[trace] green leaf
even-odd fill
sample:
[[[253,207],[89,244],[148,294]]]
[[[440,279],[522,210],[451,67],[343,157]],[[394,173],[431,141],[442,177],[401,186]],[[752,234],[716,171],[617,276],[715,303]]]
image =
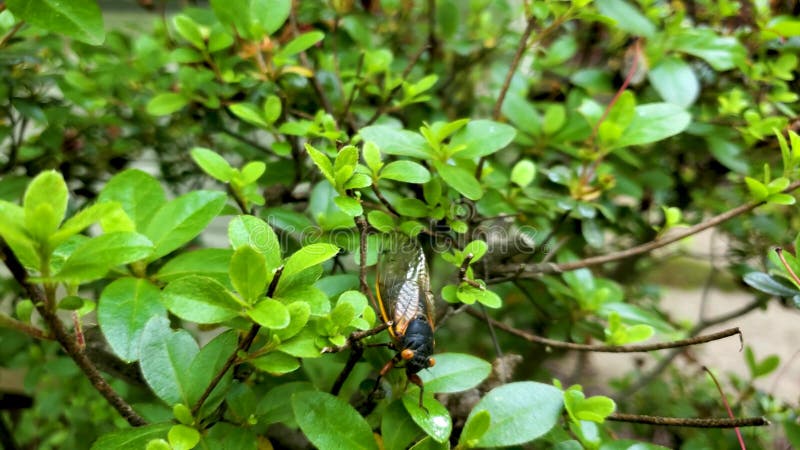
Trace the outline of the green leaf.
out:
[[[767,202],[774,204],[787,205],[794,205],[796,201],[795,197],[789,194],[778,193],[772,194],[767,198]]]
[[[91,450],[105,450],[109,449],[122,450],[140,450],[145,447],[150,440],[162,438],[166,438],[169,430],[173,425],[172,421],[164,423],[157,423],[134,428],[126,428],[103,435],[92,444]]]
[[[472,254],[472,258],[470,264],[474,263],[480,260],[486,253],[488,249],[488,245],[482,240],[474,240],[467,244],[461,252],[464,256],[465,259],[468,254]]]
[[[199,350],[197,344],[189,333],[184,330],[173,332],[170,328],[169,319],[162,317],[154,317],[148,321],[142,334],[140,350],[140,365],[143,376],[155,394],[169,405],[178,403],[190,404],[189,393],[191,389],[190,376],[190,368],[192,361]]]
[[[290,323],[290,314],[286,306],[281,302],[268,298],[266,298],[257,303],[253,308],[247,311],[248,316],[263,327],[276,330],[286,328]]]
[[[296,54],[302,52],[321,41],[326,35],[320,31],[312,31],[300,35],[290,41],[277,52],[274,58],[286,58]]]
[[[106,202],[100,202],[92,205],[82,210],[67,220],[63,224],[55,233],[51,235],[49,242],[51,248],[55,248],[70,237],[84,230],[93,224],[98,222],[107,215],[112,213],[116,209],[121,207],[118,203]]]
[[[476,447],[480,438],[487,432],[491,423],[491,416],[487,410],[481,410],[472,417],[466,424],[459,439],[459,444],[467,447],[468,448]]]
[[[366,141],[373,141],[385,154],[404,156],[421,159],[427,159],[432,157],[433,155],[425,140],[420,134],[385,125],[374,125],[359,129],[359,135]]]
[[[739,63],[744,62],[747,52],[743,45],[734,36],[718,36],[714,30],[707,28],[699,28],[695,27],[682,29],[680,33],[672,36],[674,49],[703,59],[717,71],[724,71],[732,69]]]
[[[266,169],[266,164],[261,161],[251,161],[244,165],[241,170],[241,183],[245,185],[250,184],[255,182],[265,173]]]
[[[311,307],[309,303],[305,301],[297,301],[287,305],[286,308],[288,310],[290,318],[290,322],[288,326],[279,330],[276,330],[276,336],[285,341],[293,337],[301,331],[308,322],[311,315]]]
[[[473,409],[468,418],[466,427],[480,411],[487,411],[491,416],[491,424],[488,431],[481,437],[477,445],[479,447],[493,447],[519,445],[529,442],[547,433],[556,425],[561,414],[563,403],[563,395],[560,390],[552,386],[535,382],[515,382],[498,387],[489,392]]]
[[[58,228],[65,216],[66,212],[69,194],[63,176],[58,172],[52,170],[42,172],[30,182],[24,194],[23,203],[25,226],[31,236],[40,241],[46,241]]]
[[[650,38],[656,33],[656,28],[650,20],[646,17],[635,7],[624,0],[595,0],[595,5],[601,14],[614,20],[619,29],[635,35]]]
[[[181,109],[188,104],[188,99],[179,93],[168,92],[159,94],[152,98],[148,103],[146,107],[147,113],[154,116],[162,116],[171,114]]]
[[[766,200],[769,195],[769,191],[766,185],[758,180],[750,177],[745,177],[745,182],[747,186],[751,196],[754,201],[762,201]]]
[[[249,103],[237,103],[229,105],[229,110],[235,115],[246,122],[259,127],[265,128],[269,128],[269,124],[264,116],[263,111],[254,105]]]
[[[564,105],[557,103],[548,106],[545,112],[542,125],[542,130],[546,135],[550,135],[554,134],[564,126],[566,119],[566,111]]]
[[[264,356],[253,359],[251,363],[258,369],[276,376],[281,375],[295,371],[300,367],[300,363],[296,357],[280,352],[273,352]]]
[[[268,281],[265,257],[250,246],[241,246],[234,253],[231,259],[229,275],[232,283],[236,290],[248,304],[252,304],[259,298],[266,294],[265,293]]]
[[[488,120],[473,120],[452,137],[450,144],[451,149],[461,146],[465,147],[453,155],[452,157],[468,159],[485,156],[489,155],[507,146],[513,140],[516,135],[516,130],[512,126]]]
[[[149,174],[136,169],[129,169],[113,177],[100,192],[99,201],[114,201],[120,203],[125,212],[136,225],[136,230],[144,230],[155,213],[165,202],[165,195],[163,189],[157,180]]]
[[[263,111],[263,116],[267,123],[272,124],[280,117],[282,110],[282,105],[281,101],[279,97],[275,95],[270,95],[264,100]]]
[[[700,90],[700,84],[696,74],[689,64],[679,58],[673,57],[667,57],[648,72],[649,81],[664,101],[686,108],[692,105],[698,97]]]
[[[199,323],[217,323],[234,318],[241,312],[242,306],[234,296],[220,283],[208,277],[192,275],[180,278],[168,284],[163,290],[162,299],[166,307],[174,314],[183,319]]]
[[[173,426],[168,433],[168,440],[171,446],[172,450],[189,450],[195,447],[200,442],[200,433],[195,429],[185,425],[179,424]]]
[[[617,148],[635,145],[642,145],[662,140],[677,134],[685,130],[691,122],[691,115],[679,106],[667,103],[653,103],[649,104],[636,106],[634,118],[625,131],[620,139],[613,143],[612,147]]]
[[[105,39],[105,33],[101,11],[96,1],[90,0],[72,0],[65,2],[58,0],[7,0],[6,5],[15,17],[52,32],[58,33],[87,43],[91,45],[101,45]]]
[[[436,364],[427,370],[420,372],[419,376],[423,380],[426,392],[441,393],[449,393],[465,391],[478,385],[486,379],[491,372],[491,364],[479,358],[470,355],[458,353],[442,353],[435,356]]]
[[[536,167],[534,163],[526,159],[525,160],[521,160],[515,164],[511,172],[510,178],[511,182],[522,188],[527,187],[534,180],[536,173]]]
[[[194,147],[191,151],[191,155],[196,164],[207,174],[220,181],[227,183],[233,178],[234,170],[226,160],[219,154],[209,149],[200,147]]]
[[[214,377],[221,371],[230,356],[235,352],[238,345],[239,333],[235,330],[228,330],[218,335],[204,346],[193,359],[188,374],[188,398],[191,405],[195,404],[209,385]],[[198,418],[204,417],[216,410],[224,399],[233,379],[233,371],[228,370],[208,397],[198,414]]]
[[[379,231],[386,233],[392,231],[395,225],[394,223],[394,219],[388,214],[378,210],[373,210],[368,213],[367,217],[370,224]]]
[[[144,234],[151,239],[155,246],[155,250],[148,260],[152,261],[165,255],[182,246],[196,237],[217,215],[222,209],[226,201],[226,196],[223,192],[205,191],[201,190],[187,193],[161,206],[155,213],[145,230]]]
[[[452,420],[448,411],[445,407],[431,396],[423,396],[423,405],[424,409],[419,407],[419,395],[418,388],[408,390],[402,398],[403,405],[415,423],[432,438],[438,442],[443,443],[447,441],[452,431]]]
[[[405,450],[415,439],[419,433],[419,429],[411,417],[404,408],[402,401],[394,401],[386,408],[381,419],[381,435],[384,447],[388,450]]]
[[[578,423],[583,420],[601,423],[616,409],[616,404],[612,399],[602,396],[594,396],[586,399],[583,392],[576,389],[568,389],[564,394],[564,405],[569,415],[573,422]]]
[[[293,393],[291,402],[296,420],[300,428],[313,445],[321,450],[344,449],[377,449],[378,447],[372,434],[371,427],[357,411],[345,401],[326,393],[313,391]]]
[[[229,240],[233,248],[237,249],[243,246],[251,246],[259,251],[265,257],[267,268],[274,271],[282,262],[280,245],[277,236],[270,225],[264,221],[256,217],[248,215],[241,215],[232,219],[228,227],[228,234]],[[268,279],[273,278],[269,275]]]
[[[339,248],[333,244],[321,243],[315,243],[304,247],[293,254],[287,259],[282,275],[282,281],[306,269],[324,262],[338,254]]]
[[[373,173],[377,173],[384,165],[382,161],[380,150],[376,144],[372,141],[368,141],[364,143],[362,152],[363,158],[365,162],[369,168]]]
[[[332,185],[336,186],[335,174],[333,166],[329,157],[306,142],[305,147],[307,152],[315,164],[320,170],[325,177]]]
[[[98,301],[97,314],[98,323],[107,341],[114,353],[127,362],[137,361],[139,357],[139,342],[145,326],[151,317],[167,317],[167,309],[160,303],[161,291],[155,286],[146,280],[127,277],[116,280],[104,288]]]
[[[154,278],[163,282],[170,282],[182,277],[193,275],[202,275],[214,279],[222,284],[228,284],[229,280],[228,276],[229,266],[233,252],[229,249],[206,248],[188,252],[182,253],[171,259],[159,269]]]
[[[483,195],[483,190],[480,184],[473,174],[461,168],[441,163],[435,162],[434,164],[437,171],[446,183],[464,196],[471,200],[479,200]]]
[[[363,212],[362,204],[356,199],[351,197],[343,196],[339,196],[334,198],[334,203],[343,211],[352,217],[360,216]]]
[[[70,280],[87,281],[100,278],[108,272],[111,268],[143,259],[150,255],[153,250],[153,244],[143,235],[131,232],[115,232],[101,235],[97,237],[83,241],[70,255],[54,278],[60,280]]]
[[[800,294],[800,291],[793,289],[782,284],[771,277],[767,274],[762,272],[751,272],[743,276],[743,281],[750,286],[758,290],[774,296],[783,297],[791,297]]]
[[[254,21],[263,28],[266,35],[271,35],[280,29],[289,17],[291,9],[291,0],[251,0],[250,14]]]
[[[408,183],[423,184],[430,181],[430,173],[425,167],[420,164],[410,161],[401,160],[392,162],[388,164],[380,171],[380,179],[389,179]]]

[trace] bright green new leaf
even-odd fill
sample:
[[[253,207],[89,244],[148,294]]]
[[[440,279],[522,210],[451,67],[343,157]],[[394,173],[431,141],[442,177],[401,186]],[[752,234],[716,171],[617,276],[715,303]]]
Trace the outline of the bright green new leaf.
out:
[[[764,201],[769,195],[769,191],[766,185],[758,180],[750,177],[745,177],[745,182],[750,193],[751,197],[753,201]]]
[[[65,217],[69,194],[63,176],[58,172],[52,170],[42,172],[30,182],[24,194],[23,203],[25,226],[29,234],[34,238],[40,241],[45,241],[54,233]]]
[[[241,170],[241,180],[240,180],[242,184],[250,184],[255,182],[265,173],[266,169],[266,164],[261,161],[251,161],[244,165]]]
[[[616,403],[611,399],[604,396],[594,396],[587,399],[582,391],[574,388],[570,388],[564,392],[564,405],[571,419],[576,423],[585,420],[599,423],[603,423],[606,418],[616,410]]]
[[[190,376],[190,368],[192,361],[199,350],[198,345],[187,331],[181,330],[174,332],[170,329],[169,319],[162,317],[154,317],[148,321],[142,334],[139,355],[140,366],[143,376],[156,395],[169,405],[177,403],[191,404],[189,397],[189,393],[191,389]]]
[[[289,303],[286,307],[290,317],[290,322],[287,327],[277,330],[275,334],[283,341],[285,341],[293,337],[303,329],[308,322],[311,315],[311,307],[309,303],[305,301],[295,301],[297,302]]]
[[[98,323],[111,349],[124,361],[131,362],[138,360],[139,356],[139,342],[145,326],[152,317],[167,317],[167,310],[161,303],[161,290],[146,280],[127,277],[116,280],[104,288],[98,301],[97,314]]]
[[[410,161],[403,160],[399,161],[394,161],[386,165],[380,172],[380,179],[389,179],[409,183],[422,184],[430,181],[430,173],[423,165]]]
[[[377,450],[378,447],[372,434],[371,427],[361,415],[350,405],[345,401],[327,393],[311,391],[293,393],[291,402],[296,420],[300,428],[313,445],[322,450],[346,449],[359,450]]]
[[[513,140],[516,135],[516,130],[512,126],[488,120],[473,120],[452,137],[450,144],[450,148],[464,147],[452,156],[456,158],[470,159],[490,155],[507,146]]]
[[[286,58],[302,52],[321,41],[326,35],[320,31],[312,31],[300,35],[290,41],[277,52],[274,58]]]
[[[516,163],[512,169],[510,177],[511,182],[522,188],[527,187],[534,180],[536,173],[536,167],[534,163],[526,159]]]
[[[264,116],[264,112],[251,103],[236,103],[229,106],[229,110],[235,115],[246,122],[262,128],[269,128],[269,123]]]
[[[221,192],[199,190],[187,193],[163,205],[157,210],[144,231],[145,235],[151,239],[155,246],[155,251],[150,257],[151,261],[165,255],[182,246],[196,237],[217,215],[222,209],[226,201],[226,195]]]
[[[146,109],[150,115],[157,116],[169,115],[181,109],[188,104],[188,99],[179,93],[168,92],[160,94],[152,98],[148,103]]]
[[[484,256],[488,249],[488,245],[482,240],[474,240],[467,244],[461,252],[465,259],[470,253],[472,256],[470,264],[474,263],[478,261]]]
[[[259,298],[265,295],[268,281],[268,277],[266,261],[264,256],[249,245],[238,247],[232,257],[230,263],[230,267],[229,276],[234,287],[248,304],[252,304]]]
[[[234,171],[228,162],[220,155],[212,150],[200,147],[194,147],[191,151],[192,158],[199,167],[206,173],[217,180],[227,183],[233,178]]]
[[[356,199],[351,197],[343,196],[339,196],[334,198],[334,203],[343,211],[352,217],[360,216],[363,212],[362,204]]]
[[[545,434],[557,424],[563,407],[563,396],[562,391],[550,385],[534,382],[515,382],[498,387],[489,392],[473,409],[468,418],[466,427],[480,411],[487,411],[491,417],[491,424],[487,432],[482,436],[477,444],[478,447],[494,447],[520,445],[531,441]]]
[[[172,450],[189,450],[195,447],[199,443],[200,437],[200,433],[193,428],[182,424],[172,426],[168,433],[168,440]]]
[[[205,40],[199,25],[194,20],[183,14],[174,16],[173,21],[173,25],[177,31],[181,36],[195,47],[199,49],[205,49]]]
[[[170,283],[164,288],[162,298],[165,305],[172,313],[183,319],[199,323],[217,323],[234,318],[241,312],[242,306],[236,298],[223,285],[208,277],[192,275],[180,278]]]
[[[75,234],[79,233],[93,224],[98,222],[115,209],[120,207],[119,203],[105,202],[100,202],[92,205],[80,211],[63,223],[63,224],[55,233],[51,235],[49,242],[51,248],[55,248],[67,239]]]
[[[56,0],[6,0],[6,6],[17,18],[47,30],[74,38],[92,45],[101,45],[105,39],[105,33],[101,11],[96,1],[92,0],[71,0],[67,2]]]
[[[306,269],[324,262],[333,257],[339,252],[339,248],[333,244],[321,243],[315,243],[304,247],[293,254],[287,259],[282,275],[282,280],[298,273]]]
[[[383,166],[380,150],[376,144],[372,141],[368,141],[364,143],[362,151],[364,161],[373,173],[377,173]]]
[[[280,117],[282,110],[282,105],[281,101],[279,97],[275,95],[270,95],[264,100],[263,111],[263,116],[267,123],[272,124]]]
[[[326,155],[307,143],[305,145],[307,152],[315,164],[320,170],[325,177],[332,185],[336,186],[335,174],[333,166],[330,160]]]
[[[491,372],[491,363],[467,354],[457,353],[444,353],[435,355],[436,364],[427,370],[420,372],[419,377],[423,380],[426,392],[441,393],[449,393],[465,391],[478,385],[486,379]]]
[[[86,240],[75,248],[54,278],[60,280],[80,281],[84,282],[99,278],[106,274],[112,268],[146,258],[153,252],[153,245],[151,241],[141,234],[130,232],[116,232],[105,234]]]
[[[395,225],[394,220],[391,215],[378,210],[374,210],[369,212],[367,216],[369,224],[378,230],[385,233],[393,230]]]
[[[179,278],[191,275],[201,275],[212,278],[222,284],[229,284],[228,272],[233,251],[229,249],[206,248],[193,251],[182,253],[171,259],[167,263],[162,266],[154,276],[158,280],[164,282],[170,282]]]
[[[261,219],[250,215],[241,215],[232,219],[228,227],[228,235],[231,246],[235,249],[245,246],[251,246],[259,251],[265,257],[267,268],[271,271],[277,269],[280,265],[282,261],[280,245],[277,236],[270,225]],[[267,278],[271,279],[272,275]]]
[[[479,200],[483,195],[483,190],[480,184],[473,174],[459,167],[453,166],[447,164],[435,162],[434,165],[437,171],[448,185],[466,197],[471,200]]]
[[[487,432],[491,423],[491,416],[489,412],[485,410],[481,410],[472,416],[470,421],[466,423],[459,440],[459,444],[467,447],[468,448],[476,447],[480,438]]]
[[[253,321],[266,328],[279,330],[289,326],[291,318],[288,308],[283,303],[269,298],[265,298],[259,302],[251,309],[247,310],[247,314]]]

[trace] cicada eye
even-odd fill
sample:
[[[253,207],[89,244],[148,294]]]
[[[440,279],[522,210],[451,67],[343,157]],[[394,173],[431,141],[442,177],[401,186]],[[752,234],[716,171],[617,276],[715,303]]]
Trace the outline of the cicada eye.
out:
[[[404,349],[401,353],[401,358],[404,360],[411,360],[414,356],[414,351],[410,349]]]
[[[433,367],[435,364],[435,359],[433,358],[429,358],[428,361],[428,367]]]

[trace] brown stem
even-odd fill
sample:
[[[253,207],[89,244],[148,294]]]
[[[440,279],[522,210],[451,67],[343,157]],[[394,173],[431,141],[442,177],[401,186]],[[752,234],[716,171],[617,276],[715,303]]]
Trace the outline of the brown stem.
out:
[[[46,340],[54,340],[53,336],[36,327],[21,321],[15,319],[3,313],[0,313],[0,328],[6,328],[18,331],[37,339]]]
[[[402,82],[401,82],[391,90],[387,97],[382,102],[371,118],[363,126],[369,126],[379,119],[386,111],[388,105],[397,92],[402,88]],[[401,76],[402,81],[406,79],[421,56],[428,48],[428,44],[427,43],[415,53],[409,61]]]
[[[707,372],[710,377],[714,383],[720,395],[727,412],[730,419],[736,419],[725,396],[722,388],[716,377],[713,374],[707,367],[703,366],[702,369]],[[742,436],[739,427],[735,427],[735,432],[737,436],[740,447],[743,450],[747,450]]]
[[[231,367],[238,361],[240,352],[247,352],[254,341],[261,327],[255,322],[251,327],[247,334],[240,342],[234,352],[228,357],[223,366],[217,373],[192,407],[191,412],[194,417],[198,413],[207,399]],[[283,270],[283,266],[280,266],[276,271],[268,288],[266,296],[271,297],[274,293]]]
[[[360,247],[359,248],[360,253],[359,270],[359,274],[360,288],[362,293],[369,298],[376,312],[380,310],[376,300],[369,286],[367,279],[367,260],[368,244],[367,240],[370,227],[363,215],[355,218],[355,222],[359,230]]]
[[[20,21],[14,25],[11,30],[4,35],[0,40],[0,48],[4,47],[8,42],[19,30],[25,23],[24,21]]]
[[[620,251],[610,253],[603,255],[586,258],[581,260],[557,264],[528,264],[520,266],[502,266],[498,268],[497,272],[512,272],[520,270],[519,277],[526,278],[534,278],[541,274],[549,274],[575,270],[625,259],[652,251],[683,239],[720,224],[735,217],[749,212],[767,202],[760,201],[758,202],[750,202],[713,217],[706,221],[684,229],[670,236],[652,241]],[[795,181],[786,188],[782,193],[789,193],[800,187],[800,181]]]
[[[614,413],[607,417],[607,420],[614,421],[654,425],[665,426],[672,426],[702,428],[729,428],[759,426],[767,426],[771,424],[765,417],[754,417],[737,419],[717,418],[681,418],[641,415],[618,413]]]
[[[1,238],[0,240],[0,254],[5,264],[16,280],[26,291],[53,335],[65,351],[86,376],[92,385],[131,426],[137,427],[148,424],[143,417],[138,415],[128,403],[114,390],[102,376],[96,367],[88,357],[80,348],[74,338],[68,331],[53,309],[46,307],[50,302],[40,287],[28,281],[28,273],[14,253]]]
[[[782,264],[787,271],[798,286],[800,286],[800,280],[786,260],[783,252],[782,248],[778,247],[773,250],[776,252]]]
[[[681,340],[651,344],[625,345],[616,346],[599,344],[580,344],[548,339],[516,328],[491,318],[485,319],[498,328],[511,334],[522,338],[530,342],[545,345],[550,347],[568,350],[609,353],[632,353],[647,352],[665,349],[691,346],[718,340],[735,335],[739,335],[741,340],[741,330],[737,328],[732,328],[711,334],[687,338]],[[484,319],[483,315],[478,311],[468,307],[467,312],[474,317]]]
[[[372,185],[372,189],[378,199],[387,209],[390,213],[397,217],[401,216],[396,210],[383,195],[378,186],[375,180]]]
[[[353,87],[352,88],[344,106],[340,120],[346,120],[349,124],[352,120],[350,117],[350,109],[356,94],[361,89],[361,84],[359,81],[363,67],[365,52],[360,53],[356,68]],[[352,131],[354,132],[358,129],[354,127]]]

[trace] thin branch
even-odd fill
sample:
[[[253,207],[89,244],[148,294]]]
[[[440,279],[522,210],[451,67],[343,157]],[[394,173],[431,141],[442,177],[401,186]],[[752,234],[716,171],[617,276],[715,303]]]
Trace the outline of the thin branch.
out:
[[[359,231],[360,246],[359,247],[360,254],[359,269],[359,274],[360,288],[362,293],[369,298],[376,312],[379,311],[377,302],[369,286],[367,279],[367,260],[368,244],[367,240],[370,228],[364,216],[362,215],[354,219]]]
[[[613,413],[605,419],[612,421],[635,423],[663,426],[671,426],[701,428],[733,428],[740,427],[769,426],[770,422],[765,417],[754,417],[737,419],[717,418],[681,418],[641,415],[618,413]]]
[[[0,328],[12,329],[23,333],[40,340],[54,340],[53,336],[34,326],[24,322],[20,321],[9,316],[4,313],[0,312]]]
[[[485,318],[496,327],[511,334],[522,338],[530,342],[545,345],[550,347],[568,350],[610,353],[638,353],[666,349],[691,346],[718,340],[735,335],[739,335],[741,341],[741,330],[737,327],[706,335],[686,338],[681,340],[651,344],[625,345],[618,346],[598,344],[579,344],[549,339],[518,329],[489,317]],[[478,311],[468,307],[467,312],[474,317],[484,319],[483,315]]]
[[[759,202],[750,202],[713,217],[706,221],[684,229],[670,236],[652,241],[624,250],[587,258],[581,260],[557,264],[527,264],[519,266],[500,266],[496,272],[509,272],[520,271],[519,277],[526,278],[534,278],[541,274],[549,274],[575,270],[625,259],[652,251],[683,239],[720,224],[735,217],[749,212],[767,202],[761,201]],[[790,193],[800,187],[800,181],[796,181],[784,189],[782,193]]]
[[[778,247],[774,249],[777,254],[782,264],[792,278],[796,284],[800,285],[800,280],[786,260],[783,252],[782,248]]]
[[[531,16],[528,21],[525,29],[519,40],[515,53],[505,77],[504,81],[493,109],[492,119],[497,120],[501,115],[502,107],[513,77],[521,61],[523,55],[528,46],[527,43],[533,31],[536,21],[536,16]]]
[[[369,126],[379,119],[386,111],[388,105],[396,94],[402,87],[403,83],[401,82],[391,90],[386,98],[384,98],[381,104],[370,119],[363,126]],[[408,76],[415,65],[424,52],[428,49],[428,44],[426,43],[411,57],[401,76],[401,80],[405,81]]]
[[[472,253],[468,253],[465,257],[459,269],[459,281],[467,284],[472,287],[477,288],[475,289],[485,290],[485,287],[476,281],[471,279],[467,275],[467,271],[472,260],[474,256]]]
[[[401,216],[396,210],[383,195],[378,186],[376,181],[372,185],[372,189],[378,199],[387,209],[390,213],[397,217]]]
[[[354,79],[353,86],[348,97],[344,106],[342,114],[339,120],[346,120],[349,124],[352,119],[350,117],[350,109],[353,102],[355,98],[356,94],[361,88],[361,83],[358,81],[361,75],[363,68],[365,53],[361,51],[359,58],[357,62],[355,75]],[[352,131],[356,131],[355,127]]]
[[[24,21],[20,21],[13,26],[11,30],[4,35],[0,40],[0,48],[4,47],[10,40],[20,29],[25,23]]]
[[[261,327],[255,322],[251,327],[247,334],[240,342],[236,349],[228,358],[221,369],[217,373],[206,388],[200,397],[192,407],[191,412],[193,417],[198,413],[207,399],[231,367],[238,361],[240,352],[247,352],[254,341]],[[271,298],[276,288],[284,267],[280,266],[276,271],[270,284],[267,290],[266,296]]]
[[[300,62],[302,66],[309,70],[311,83],[313,88],[321,102],[324,110],[333,117],[333,109],[330,101],[324,91],[316,75],[316,71],[312,68],[305,51],[299,53]],[[296,13],[296,7],[292,6],[290,10],[289,21],[290,21],[292,34],[295,38],[300,35],[297,24]]]
[[[2,239],[0,239],[0,255],[11,273],[16,280],[26,291],[53,335],[65,351],[86,376],[92,385],[131,426],[137,427],[148,424],[143,417],[138,415],[128,403],[114,390],[102,376],[96,367],[83,351],[57,315],[54,309],[48,307],[49,302],[44,292],[36,285],[28,282],[28,273],[14,253]]]
[[[702,369],[707,372],[717,388],[727,412],[730,419],[735,419],[735,417],[726,398],[721,386],[717,379],[709,369],[705,366],[703,366]],[[747,450],[742,436],[739,427],[735,427],[735,432],[737,436],[740,446],[741,450]]]

